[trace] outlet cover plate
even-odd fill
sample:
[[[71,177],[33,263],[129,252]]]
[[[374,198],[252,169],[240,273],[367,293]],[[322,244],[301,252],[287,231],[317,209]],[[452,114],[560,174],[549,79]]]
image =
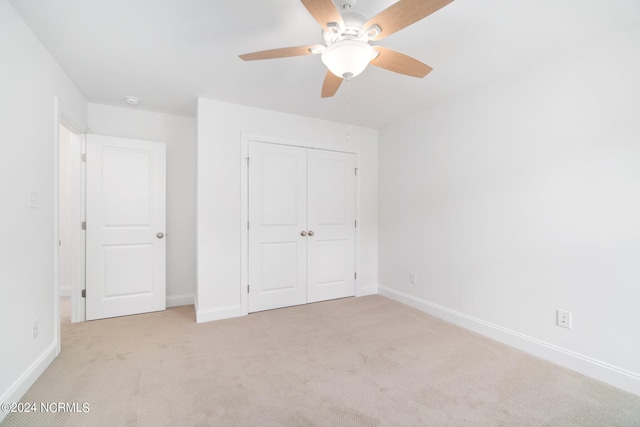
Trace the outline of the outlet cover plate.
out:
[[[416,285],[416,279],[417,281],[416,274],[414,273],[410,273],[409,278],[409,283],[412,285]]]
[[[571,329],[572,325],[571,318],[571,312],[566,310],[562,310],[558,309],[557,312],[557,326],[563,327],[566,328]]]

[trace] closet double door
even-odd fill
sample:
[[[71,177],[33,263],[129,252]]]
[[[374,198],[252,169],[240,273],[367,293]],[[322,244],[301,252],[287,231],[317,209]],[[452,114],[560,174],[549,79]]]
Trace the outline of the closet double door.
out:
[[[351,296],[355,294],[355,154],[251,141],[249,145],[248,256],[248,280],[249,288],[248,311],[253,312]]]

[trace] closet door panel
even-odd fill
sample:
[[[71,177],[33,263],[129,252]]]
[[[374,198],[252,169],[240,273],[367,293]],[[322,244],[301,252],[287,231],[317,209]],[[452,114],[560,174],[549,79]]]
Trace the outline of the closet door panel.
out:
[[[303,148],[255,142],[249,144],[250,165],[249,170],[249,261],[248,281],[249,285],[249,312],[278,308],[306,303],[306,279],[307,245],[306,237],[301,235],[302,230],[306,232],[307,183],[306,178],[306,152]]]
[[[307,261],[307,303],[355,295],[355,154],[311,149],[307,153],[308,204],[307,209],[307,219],[309,234],[307,245],[308,254]]]

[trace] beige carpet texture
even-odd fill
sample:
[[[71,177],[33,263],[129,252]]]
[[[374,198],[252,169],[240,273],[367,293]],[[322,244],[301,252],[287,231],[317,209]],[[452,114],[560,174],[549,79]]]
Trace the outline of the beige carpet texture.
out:
[[[640,398],[458,327],[381,296],[343,299],[257,313],[238,318],[196,325],[192,306],[177,307],[161,312],[81,323],[62,322],[62,352],[21,401],[77,403],[81,412],[9,414],[1,426],[511,426],[640,426]],[[85,403],[89,412],[81,411]]]

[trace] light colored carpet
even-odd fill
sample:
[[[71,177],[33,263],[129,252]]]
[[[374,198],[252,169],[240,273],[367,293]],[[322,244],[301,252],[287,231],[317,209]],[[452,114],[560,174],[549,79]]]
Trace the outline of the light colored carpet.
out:
[[[75,324],[62,321],[62,353],[23,398],[23,402],[73,402],[90,404],[90,413],[9,414],[3,426],[356,426],[640,426],[640,397],[629,394],[460,328],[378,295],[331,301],[253,314],[245,317],[196,325],[192,306],[173,308],[163,312]]]

